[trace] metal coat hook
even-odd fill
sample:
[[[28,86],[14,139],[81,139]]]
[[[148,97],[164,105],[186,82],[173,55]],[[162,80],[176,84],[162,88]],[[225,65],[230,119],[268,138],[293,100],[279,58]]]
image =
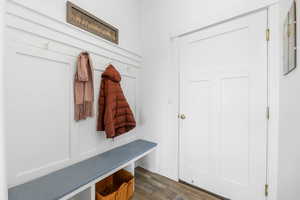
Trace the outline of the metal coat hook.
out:
[[[114,61],[110,60],[111,61],[107,63],[106,66],[112,65],[112,62]]]
[[[89,52],[84,50],[83,52],[82,50],[82,54],[87,55],[89,55]]]
[[[126,70],[129,75],[131,72],[131,68],[129,67],[127,67]]]
[[[44,48],[47,50],[49,50],[50,44],[50,42],[46,42],[48,43],[45,43]]]

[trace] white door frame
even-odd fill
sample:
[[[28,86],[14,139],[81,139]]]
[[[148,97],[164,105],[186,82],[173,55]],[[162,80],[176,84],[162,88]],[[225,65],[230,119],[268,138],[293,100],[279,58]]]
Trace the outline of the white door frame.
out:
[[[256,9],[246,13],[221,21],[221,22],[209,25],[210,26],[201,27],[193,31],[188,31],[179,35],[171,37],[172,61],[172,65],[176,66],[177,76],[177,92],[176,96],[178,97],[177,103],[179,112],[180,101],[179,103],[180,95],[179,91],[180,85],[180,68],[178,60],[179,56],[178,49],[179,51],[178,39],[182,37],[214,26],[249,14],[254,13],[263,9],[267,9],[268,13],[268,26],[270,30],[270,40],[268,44],[268,102],[270,109],[270,120],[268,121],[267,142],[267,174],[268,194],[267,200],[277,200],[277,196],[278,160],[278,149],[279,115],[279,90],[280,66],[280,51],[279,47],[280,37],[279,25],[278,21],[279,17],[279,6],[277,2],[276,4],[272,4],[266,7]],[[178,173],[176,179],[179,180],[179,145],[180,123],[179,119],[177,125],[178,130],[177,145],[177,160],[178,164],[177,169]]]

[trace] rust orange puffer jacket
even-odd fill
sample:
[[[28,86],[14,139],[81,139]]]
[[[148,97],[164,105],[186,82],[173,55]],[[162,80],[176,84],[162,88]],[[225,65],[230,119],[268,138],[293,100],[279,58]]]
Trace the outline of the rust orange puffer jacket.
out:
[[[109,65],[106,69],[102,75],[98,105],[99,105],[99,112],[97,122],[97,131],[105,131],[107,138],[113,138],[125,133],[135,128],[136,124],[133,114],[120,86],[121,77],[119,72],[115,68],[113,65]]]

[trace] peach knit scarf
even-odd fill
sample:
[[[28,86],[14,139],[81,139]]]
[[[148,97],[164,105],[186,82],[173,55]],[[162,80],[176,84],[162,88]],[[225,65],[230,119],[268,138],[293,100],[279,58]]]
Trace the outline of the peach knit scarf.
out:
[[[94,91],[93,82],[93,69],[91,60],[89,55],[87,52],[83,52],[78,56],[77,65],[77,69],[75,74],[74,83],[74,94],[75,108],[74,117],[76,121],[82,120],[93,116]]]

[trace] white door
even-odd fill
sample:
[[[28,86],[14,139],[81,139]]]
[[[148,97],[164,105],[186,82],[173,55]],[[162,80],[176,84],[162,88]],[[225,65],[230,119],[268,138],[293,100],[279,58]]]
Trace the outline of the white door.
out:
[[[265,200],[264,189],[266,181],[266,168],[267,120],[266,116],[267,100],[267,78],[268,74],[267,63],[267,43],[266,39],[267,19],[267,11],[261,11],[256,13],[227,22],[180,38],[179,43],[179,58],[181,79],[180,98],[180,113],[185,114],[180,121],[180,165],[179,176],[181,180],[233,200]]]

